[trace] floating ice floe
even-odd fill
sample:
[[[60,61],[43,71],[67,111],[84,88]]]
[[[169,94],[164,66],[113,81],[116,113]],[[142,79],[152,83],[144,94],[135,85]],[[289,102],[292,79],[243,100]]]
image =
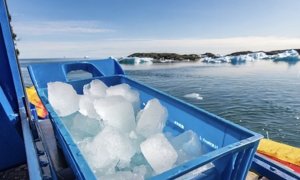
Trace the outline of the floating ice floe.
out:
[[[201,95],[197,93],[192,93],[184,95],[185,98],[197,99],[198,100],[203,100],[203,97],[199,96]]]
[[[248,62],[256,60],[251,56],[247,54],[248,55],[241,55],[235,56],[231,56],[231,63],[234,64],[236,64]]]
[[[275,61],[288,61],[286,62],[298,61],[300,60],[300,56],[298,52],[297,51],[292,49],[293,50],[288,50],[284,52],[278,54],[272,55],[268,55],[264,52],[256,52],[242,55],[232,56],[221,56],[216,58],[206,57],[202,58],[202,62],[209,63],[225,63],[240,64],[244,63],[249,62],[260,60],[271,60],[271,59]]]
[[[286,51],[273,56],[271,57],[275,60],[273,61],[299,61],[300,59],[299,53],[295,50],[291,49],[293,50],[288,50]]]
[[[253,58],[253,60],[258,60],[267,59],[268,57],[269,56],[265,54],[267,53],[261,52],[254,52],[256,53],[252,53],[248,54],[249,56]]]
[[[153,62],[153,58],[149,58],[145,57],[142,58],[138,57],[125,57],[118,59],[118,62],[121,64],[134,64],[132,65],[137,64],[152,64]]]

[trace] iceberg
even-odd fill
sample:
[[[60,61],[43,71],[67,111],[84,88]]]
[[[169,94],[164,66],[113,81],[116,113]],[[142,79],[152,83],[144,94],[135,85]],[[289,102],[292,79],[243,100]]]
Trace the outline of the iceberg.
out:
[[[196,93],[192,93],[184,95],[185,98],[195,99],[199,100],[203,100],[203,97],[199,95],[201,94]]]
[[[142,58],[138,57],[126,57],[118,59],[118,62],[121,64],[129,64],[133,65],[142,64],[152,64],[153,62],[153,58],[149,58],[145,57]]]
[[[291,49],[273,56],[274,61],[289,61],[287,62],[295,61],[299,61],[300,59],[299,53],[296,51],[297,50]]]
[[[234,64],[238,64],[247,62],[256,60],[251,56],[247,54],[248,55],[244,55],[232,56],[231,59],[231,63]]]
[[[242,63],[254,61],[263,59],[267,59],[270,57],[263,52],[255,52],[253,53],[246,54],[240,55],[231,55],[215,57],[214,58],[210,57],[206,57],[202,58],[202,62],[209,63],[225,63],[240,64]]]
[[[253,58],[255,60],[267,59],[268,57],[268,55],[266,53],[262,52],[253,52],[255,53],[250,53],[249,56]]]

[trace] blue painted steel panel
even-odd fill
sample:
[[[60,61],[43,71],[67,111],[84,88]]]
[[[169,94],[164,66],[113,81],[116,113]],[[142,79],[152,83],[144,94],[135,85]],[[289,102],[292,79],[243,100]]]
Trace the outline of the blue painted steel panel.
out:
[[[0,155],[0,170],[2,170],[25,162],[26,160],[24,144],[22,138],[20,119],[18,114],[19,108],[18,101],[24,97],[21,80],[16,59],[14,44],[12,37],[10,28],[8,20],[7,11],[5,2],[1,0],[0,4],[0,68],[1,75],[0,77],[1,95],[0,93],[1,98],[0,127],[1,127],[0,134],[0,148],[1,146]]]
[[[0,171],[26,162],[27,159],[29,174],[31,179],[41,179],[41,174],[35,148],[33,142],[32,136],[28,121],[32,117],[28,117],[25,106],[26,101],[21,76],[18,61],[16,56],[15,49],[8,17],[7,7],[5,0],[0,0],[0,70],[1,74],[0,79]]]

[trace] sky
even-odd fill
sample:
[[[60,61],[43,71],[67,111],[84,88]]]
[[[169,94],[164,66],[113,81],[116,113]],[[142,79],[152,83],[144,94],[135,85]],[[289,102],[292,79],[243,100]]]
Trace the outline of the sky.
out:
[[[245,50],[253,50],[251,51],[300,48],[300,0],[294,0],[25,0],[7,0],[9,10],[13,19],[12,24],[18,36],[17,46],[20,51],[20,58],[49,58],[72,57],[82,57],[87,56],[91,57],[126,56],[136,52],[154,52],[193,53],[199,54],[207,52],[222,54]]]

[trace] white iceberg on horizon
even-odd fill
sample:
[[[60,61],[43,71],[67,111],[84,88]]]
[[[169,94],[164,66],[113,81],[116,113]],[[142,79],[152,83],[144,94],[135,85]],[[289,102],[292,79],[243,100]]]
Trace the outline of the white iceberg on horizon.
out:
[[[241,55],[235,56],[231,56],[231,63],[241,63],[253,61],[255,60],[253,57],[248,54],[246,55]]]
[[[143,57],[142,58],[138,57],[124,57],[119,59],[118,58],[118,62],[121,64],[129,64],[133,65],[140,64],[152,64],[153,62],[153,58]]]
[[[273,56],[274,61],[299,61],[300,59],[299,53],[296,50],[292,49],[290,50],[288,50]]]
[[[267,59],[268,57],[268,55],[264,52],[255,52],[253,53],[247,54],[255,60]]]

